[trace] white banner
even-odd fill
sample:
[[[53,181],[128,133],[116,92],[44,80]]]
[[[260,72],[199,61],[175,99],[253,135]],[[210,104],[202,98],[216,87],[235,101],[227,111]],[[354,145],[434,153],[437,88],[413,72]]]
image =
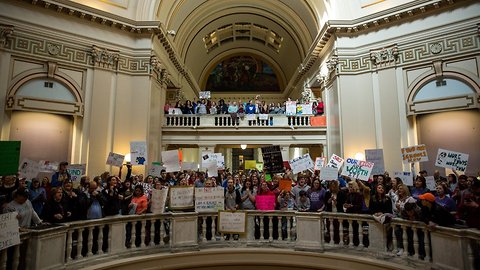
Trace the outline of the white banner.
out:
[[[8,212],[10,213],[0,214],[0,250],[6,249],[6,248],[20,244],[19,223],[17,218],[18,212]],[[5,254],[6,257],[6,253]]]
[[[166,172],[175,172],[180,171],[179,154],[178,148],[177,150],[163,151],[161,153],[162,160],[163,164],[166,168]]]
[[[124,157],[126,156],[111,152],[110,152],[107,158],[106,164],[108,165],[117,166],[115,167],[120,167],[123,165],[124,159]]]
[[[145,141],[133,141],[131,142],[130,143],[131,163],[133,165],[145,165],[147,161],[147,145]]]
[[[413,177],[411,172],[394,172],[394,177],[397,177],[401,179],[403,183],[404,184],[408,186],[413,186]]]
[[[54,172],[58,170],[59,162],[54,161],[50,161],[42,160],[39,163],[41,173],[42,172]]]
[[[293,173],[296,174],[303,171],[314,168],[314,163],[311,158],[309,154],[305,154],[305,155],[293,159],[289,161],[289,163]]]
[[[195,211],[200,213],[201,212],[216,212],[219,210],[224,210],[224,187],[205,187],[203,188],[195,188]]]
[[[327,180],[325,181],[337,180],[338,178],[338,171],[336,168],[330,167],[322,167],[320,170],[320,180]]]
[[[194,188],[193,186],[189,186],[187,187],[171,187],[170,190],[170,208],[173,209],[184,209],[193,208],[194,206],[194,200],[193,202],[194,194]]]
[[[408,163],[423,162],[428,161],[428,156],[426,148],[427,147],[423,144],[419,145],[402,148],[401,151],[403,163]]]
[[[332,155],[329,161],[326,166],[327,167],[332,167],[337,169],[338,171],[342,165],[344,161],[344,159],[339,156],[332,154]]]
[[[364,181],[368,181],[369,178],[374,165],[374,163],[353,159],[351,158],[347,158],[344,164],[344,166],[341,174],[345,176],[347,176],[353,179],[359,179]]]
[[[372,175],[383,175],[385,172],[384,160],[383,149],[366,149],[365,151],[365,155],[366,161],[374,163],[374,166],[372,170]]]
[[[166,200],[168,196],[168,192],[169,190],[167,186],[166,188],[158,189],[152,189],[151,200],[151,212],[154,214],[160,214],[164,213],[165,208]]]
[[[449,168],[457,171],[464,172],[466,171],[467,163],[468,165],[469,154],[466,154],[443,149],[439,148],[441,149],[438,149],[438,153],[436,159],[435,166],[446,168]]]

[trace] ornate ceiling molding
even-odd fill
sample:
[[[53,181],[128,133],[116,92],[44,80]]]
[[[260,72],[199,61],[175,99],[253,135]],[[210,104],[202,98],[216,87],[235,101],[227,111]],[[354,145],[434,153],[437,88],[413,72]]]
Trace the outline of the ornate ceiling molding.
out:
[[[105,48],[101,48],[95,45],[93,45],[91,51],[92,60],[92,64],[97,67],[106,68],[110,69],[117,70],[118,66],[118,62],[120,57],[119,51],[110,50]]]
[[[390,46],[378,49],[371,50],[370,53],[370,59],[375,67],[382,67],[389,66],[396,63],[399,57],[399,55],[398,46],[395,44]]]
[[[12,36],[14,30],[14,26],[10,25],[8,25],[0,24],[0,47],[2,47],[6,46],[7,43],[9,38]]]

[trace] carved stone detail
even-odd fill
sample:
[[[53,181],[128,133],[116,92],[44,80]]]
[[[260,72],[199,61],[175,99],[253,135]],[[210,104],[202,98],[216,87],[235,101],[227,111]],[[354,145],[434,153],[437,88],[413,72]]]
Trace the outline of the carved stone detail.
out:
[[[370,54],[370,58],[374,66],[386,66],[391,64],[395,64],[397,60],[399,55],[398,48],[396,44],[387,47],[379,49],[371,50]]]
[[[60,48],[61,48],[59,44],[48,43],[47,46],[48,53],[51,55],[58,55],[60,52]]]
[[[443,48],[441,43],[439,42],[437,42],[430,45],[430,50],[432,54],[440,54],[438,53],[442,52]]]
[[[337,55],[332,55],[330,59],[326,61],[328,70],[329,72],[330,73],[337,70],[337,67],[339,63],[339,59]]]
[[[4,24],[0,25],[0,47],[2,47],[6,46],[8,40],[11,36],[12,35],[14,30],[14,26],[10,25],[2,25]]]
[[[157,79],[160,83],[165,84],[169,83],[168,82],[168,72],[161,62],[159,60],[155,55],[152,55],[150,59],[151,74],[155,74],[157,75]]]
[[[95,66],[106,68],[110,68],[116,70],[118,66],[119,56],[120,58],[119,51],[110,50],[93,45],[91,50],[92,60],[92,64]]]

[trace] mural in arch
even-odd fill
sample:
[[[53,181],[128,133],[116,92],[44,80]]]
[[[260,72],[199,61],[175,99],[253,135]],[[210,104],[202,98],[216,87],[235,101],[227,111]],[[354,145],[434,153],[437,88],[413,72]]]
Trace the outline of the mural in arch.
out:
[[[223,60],[217,64],[210,74],[207,81],[205,91],[220,92],[279,92],[280,90],[278,79],[272,67],[263,60],[254,56],[234,56]]]

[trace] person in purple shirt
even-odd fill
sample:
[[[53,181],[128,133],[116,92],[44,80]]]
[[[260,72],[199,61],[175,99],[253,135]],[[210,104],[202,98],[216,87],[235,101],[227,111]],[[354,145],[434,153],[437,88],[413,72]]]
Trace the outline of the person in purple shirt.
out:
[[[324,202],[326,191],[321,185],[320,180],[316,178],[313,182],[312,187],[308,192],[310,200],[310,207],[309,211],[312,212],[320,212],[324,210],[325,206]]]
[[[446,183],[440,182],[436,187],[437,196],[435,196],[435,202],[439,205],[445,208],[450,212],[456,212],[456,204],[454,200],[446,194],[447,190],[448,190],[447,185]]]
[[[418,202],[418,197],[423,194],[429,192],[429,190],[430,189],[426,188],[426,178],[420,175],[416,177],[413,188],[411,188],[411,196],[417,200]]]

